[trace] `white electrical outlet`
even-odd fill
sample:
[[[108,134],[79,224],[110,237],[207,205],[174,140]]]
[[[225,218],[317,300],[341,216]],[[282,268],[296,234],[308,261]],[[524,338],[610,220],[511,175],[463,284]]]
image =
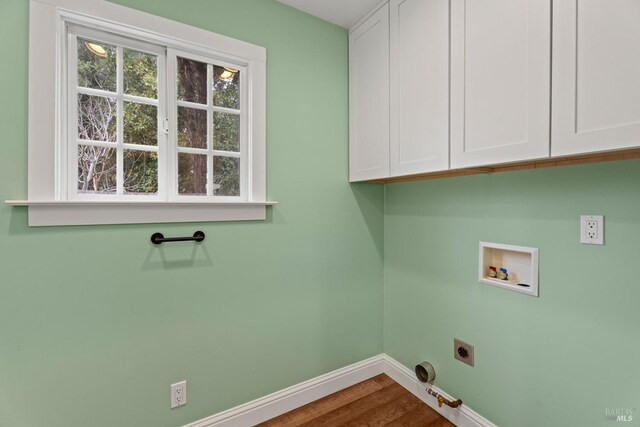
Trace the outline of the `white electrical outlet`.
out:
[[[581,229],[581,233],[580,242],[584,244],[604,245],[604,217],[600,215],[583,215],[580,217]]]
[[[170,388],[171,392],[171,409],[187,404],[187,382],[183,380],[182,382],[171,384]]]

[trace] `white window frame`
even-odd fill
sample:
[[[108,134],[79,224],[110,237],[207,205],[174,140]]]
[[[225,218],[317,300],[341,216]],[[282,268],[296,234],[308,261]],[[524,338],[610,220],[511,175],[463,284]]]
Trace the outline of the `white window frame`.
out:
[[[169,170],[167,155],[171,148],[166,133],[161,129],[164,125],[163,121],[167,116],[166,73],[166,53],[163,47],[88,28],[72,25],[66,30],[67,36],[63,48],[68,54],[66,68],[63,68],[66,75],[66,85],[61,86],[66,97],[65,106],[60,106],[67,115],[67,121],[60,123],[62,138],[56,142],[59,161],[56,170],[58,196],[59,200],[80,201],[135,201],[139,200],[154,201],[169,200],[166,185],[166,174]],[[117,149],[118,176],[117,180],[118,190],[117,194],[82,194],[77,191],[77,154],[76,143],[81,144],[76,131],[78,125],[77,96],[81,93],[117,99],[117,109],[118,133],[115,144],[96,141],[86,141],[86,145],[110,147]],[[96,89],[80,88],[77,81],[77,37],[79,37],[117,46],[118,55],[117,68],[117,93],[107,92]],[[123,93],[123,76],[120,71],[123,48],[156,55],[158,59],[158,93],[155,103],[148,99]],[[122,194],[123,175],[122,158],[120,151],[126,149],[134,149],[142,151],[158,152],[158,195],[128,195]],[[158,114],[158,146],[139,146],[133,147],[124,143],[122,132],[124,108],[126,100],[156,106]]]
[[[208,168],[207,191],[207,197],[213,197],[213,156],[218,153],[230,157],[239,157],[230,153],[213,150],[213,136],[212,132],[213,112],[228,112],[232,110],[211,105],[212,87],[212,59],[185,51],[169,48],[167,53],[168,67],[169,72],[168,79],[177,80],[177,57],[207,63],[208,74],[207,81],[207,105],[177,100],[176,85],[170,85],[168,97],[169,101],[169,135],[170,141],[169,146],[178,148],[169,152],[169,169],[177,171],[178,167],[178,153],[184,153],[203,154],[202,151],[206,151]],[[207,138],[208,142],[206,150],[181,147],[177,147],[178,130],[177,121],[177,108],[181,106],[207,111],[207,121],[208,125]],[[247,84],[247,69],[246,65],[215,59],[215,65],[240,70],[240,110],[248,104],[247,92],[245,88]],[[248,148],[248,141],[246,129],[248,125],[248,114],[240,113],[240,171],[248,170],[247,154]],[[246,195],[248,191],[247,173],[240,173],[240,197],[226,196],[216,196],[217,200],[235,201],[247,199]],[[177,189],[177,177],[170,182],[169,195],[169,200],[197,201],[201,200],[203,196],[195,196],[179,195]]]
[[[29,226],[174,222],[244,220],[265,220],[266,206],[275,203],[266,201],[266,49],[258,46],[101,0],[30,0],[29,93],[29,149],[28,200]],[[113,40],[126,39],[126,44],[137,50],[135,41],[167,48],[168,78],[175,78],[175,54],[241,70],[241,109],[246,104],[246,113],[241,115],[241,172],[241,197],[207,196],[170,196],[178,183],[168,179],[169,186],[156,196],[76,197],[66,193],[68,188],[61,182],[62,170],[69,171],[69,176],[76,174],[75,168],[69,166],[67,130],[78,124],[71,118],[64,118],[67,107],[67,59],[68,26],[91,28],[97,31],[117,34]],[[176,111],[165,111],[169,121],[168,143],[158,142],[158,151],[177,144]],[[167,163],[163,169],[159,163],[159,171],[177,166],[177,153],[168,150],[160,156]],[[160,83],[159,89],[167,87],[166,99],[175,99],[175,86]],[[176,109],[177,102],[168,102],[169,110]],[[159,185],[165,178],[159,176]]]

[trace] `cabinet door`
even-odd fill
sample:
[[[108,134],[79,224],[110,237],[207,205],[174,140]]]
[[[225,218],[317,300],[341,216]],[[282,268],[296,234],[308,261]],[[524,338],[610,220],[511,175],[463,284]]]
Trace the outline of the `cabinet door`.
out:
[[[350,181],[357,181],[389,177],[389,32],[388,5],[386,4],[351,32],[349,36],[350,76],[349,82],[350,112],[350,136],[349,140],[350,162]]]
[[[554,0],[553,67],[553,96],[552,155],[565,155],[640,146],[640,0]]]
[[[395,176],[442,170],[449,168],[449,0],[390,0],[390,73],[391,77],[390,90],[391,103],[390,120],[390,175]]]
[[[457,168],[510,162],[545,157],[549,155],[551,5],[549,0],[451,0],[452,27],[451,74],[451,168]]]

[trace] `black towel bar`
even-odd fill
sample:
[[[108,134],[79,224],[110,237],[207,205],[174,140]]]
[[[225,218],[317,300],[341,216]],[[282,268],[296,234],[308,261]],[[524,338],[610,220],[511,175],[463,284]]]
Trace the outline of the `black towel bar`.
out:
[[[179,237],[165,238],[162,233],[154,233],[150,239],[152,243],[158,245],[167,242],[174,242],[189,241],[202,242],[205,238],[204,232],[200,231],[196,231],[192,237]]]

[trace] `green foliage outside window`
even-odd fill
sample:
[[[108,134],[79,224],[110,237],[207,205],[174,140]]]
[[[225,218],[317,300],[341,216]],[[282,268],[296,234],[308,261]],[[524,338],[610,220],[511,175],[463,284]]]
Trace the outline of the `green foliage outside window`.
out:
[[[78,38],[78,53],[77,72],[78,86],[108,92],[103,94],[78,94],[78,138],[82,140],[104,142],[117,142],[117,124],[118,106],[115,98],[119,88],[124,94],[150,99],[158,99],[158,65],[156,56],[124,48],[122,50],[122,88],[117,87],[117,48],[111,45]],[[207,132],[212,137],[213,150],[238,153],[240,149],[240,115],[232,112],[214,112],[212,123],[207,123],[206,110],[178,108],[178,143],[179,147],[206,148]],[[78,191],[84,193],[115,193],[117,186],[117,149],[80,143],[78,147]],[[124,149],[123,154],[123,186],[126,194],[155,194],[158,190],[158,152],[135,149]],[[158,146],[158,110],[156,106],[140,102],[124,101],[122,115],[122,135],[124,143],[142,146]],[[203,104],[207,104],[207,65],[194,61],[178,58],[178,99]],[[207,155],[181,154],[178,158],[179,194],[206,194],[207,176]],[[213,106],[236,110],[240,109],[240,71],[213,66],[212,98]],[[240,163],[237,157],[215,156],[213,160],[214,195],[238,196],[240,192]]]

